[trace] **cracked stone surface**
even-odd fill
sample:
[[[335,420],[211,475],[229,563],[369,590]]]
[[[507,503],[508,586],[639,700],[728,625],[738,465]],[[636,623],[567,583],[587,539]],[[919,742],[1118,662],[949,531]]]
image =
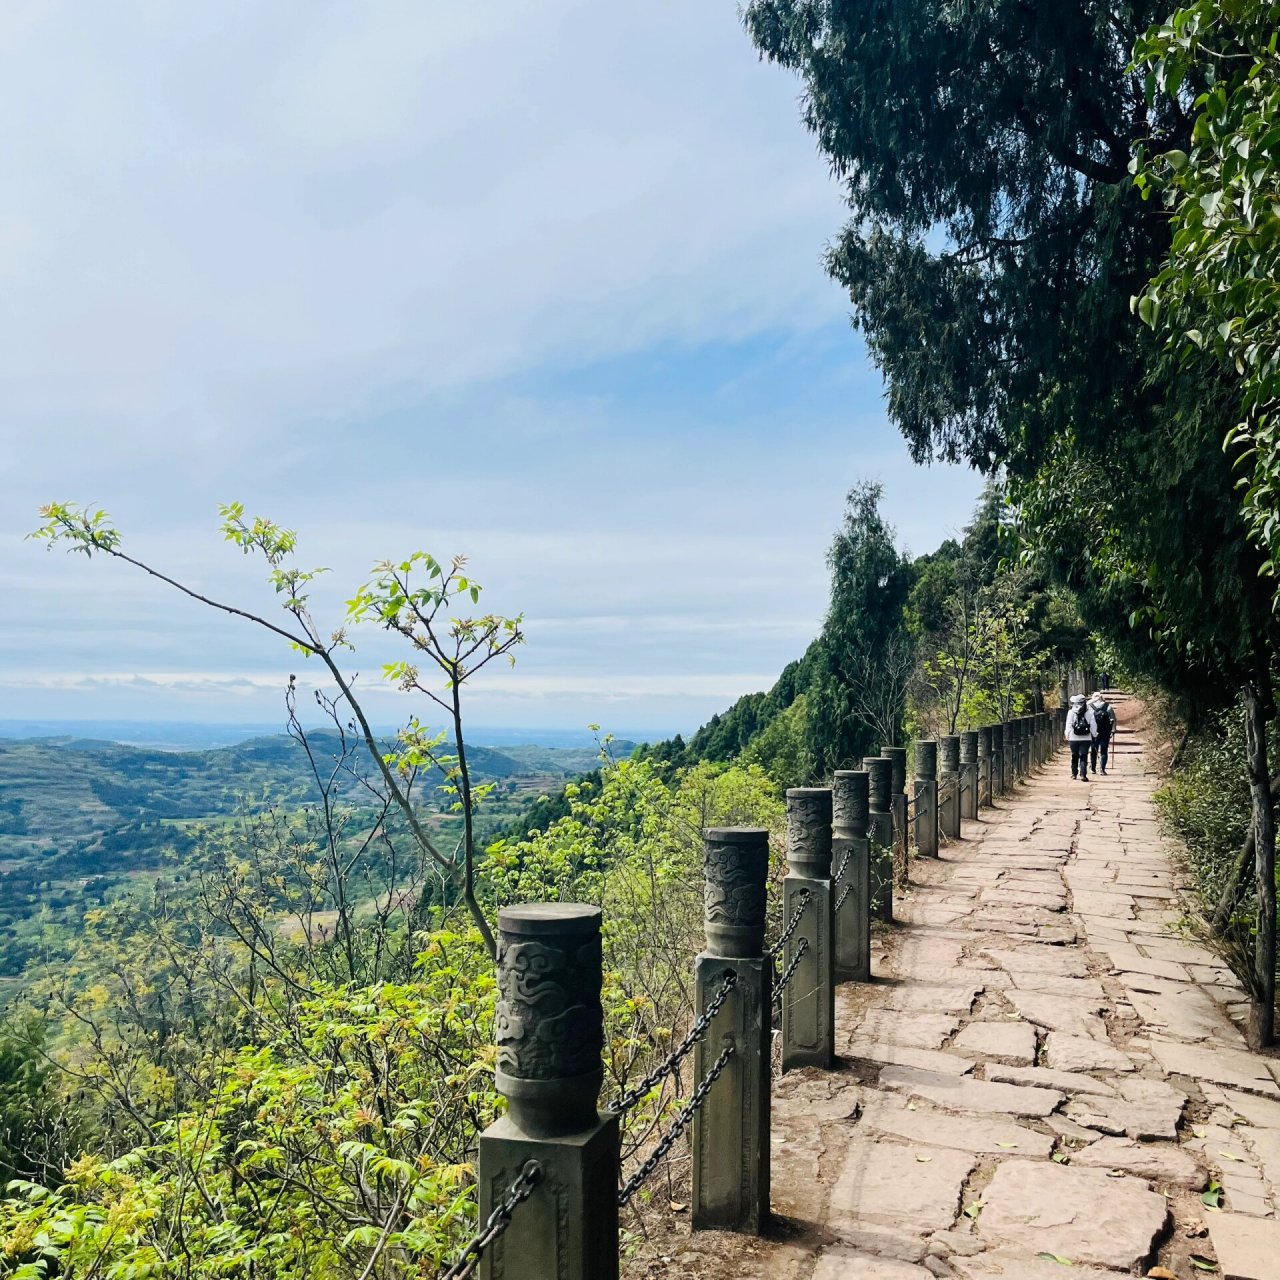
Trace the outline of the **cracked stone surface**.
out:
[[[994,1057],[1016,1066],[1029,1066],[1035,1061],[1036,1047],[1036,1035],[1031,1026],[1023,1022],[1002,1022],[976,1021],[968,1024],[953,1040],[952,1047],[963,1053],[984,1058]]]
[[[843,1226],[879,1223],[913,1230],[922,1235],[936,1229],[949,1227],[958,1215],[961,1186],[976,1165],[976,1155],[961,1150],[870,1141],[851,1144],[841,1175],[832,1191],[830,1223],[838,1230]]]
[[[948,1276],[963,1280],[1099,1280],[1163,1265],[1180,1277],[1195,1274],[1189,1254],[1219,1255],[1246,1280],[1280,1276],[1280,1059],[1250,1053],[1242,1037],[1248,998],[1219,958],[1185,932],[1179,898],[1180,874],[1156,818],[1151,795],[1161,780],[1146,770],[1141,742],[1126,722],[1142,713],[1136,703],[1116,697],[1120,723],[1110,776],[1081,787],[1062,754],[980,815],[938,858],[912,861],[910,892],[896,901],[894,928],[876,933],[872,982],[837,988],[837,1070],[792,1072],[776,1079],[773,1104],[774,1210],[790,1220],[787,1231],[746,1244],[717,1232],[687,1234],[665,1261],[636,1260],[627,1280],[914,1280]],[[1197,1194],[1211,1175],[1222,1186],[1223,1212],[1209,1213]]]
[[[1197,1191],[1202,1190],[1208,1181],[1205,1169],[1192,1155],[1174,1144],[1145,1143],[1111,1137],[1106,1137],[1071,1155],[1071,1163],[1073,1168],[1092,1167],[1125,1172],[1147,1179],[1161,1186],[1178,1186]]]
[[[979,1223],[979,1235],[1008,1249],[1057,1254],[1073,1262],[1127,1270],[1148,1257],[1164,1228],[1168,1211],[1163,1197],[1149,1190],[1143,1181],[1131,1177],[1111,1178],[1102,1170],[1010,1159],[1001,1165],[981,1197],[985,1203]]]

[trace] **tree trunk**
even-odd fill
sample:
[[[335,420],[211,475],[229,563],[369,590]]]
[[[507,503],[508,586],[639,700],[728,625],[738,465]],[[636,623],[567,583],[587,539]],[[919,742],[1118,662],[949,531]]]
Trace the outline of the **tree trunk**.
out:
[[[1227,879],[1224,885],[1217,905],[1210,920],[1210,925],[1215,936],[1221,937],[1229,926],[1232,918],[1245,899],[1254,879],[1251,874],[1255,861],[1255,833],[1251,825]],[[1270,779],[1270,790],[1274,807],[1275,798],[1280,789],[1280,772]]]
[[[1222,937],[1236,912],[1245,898],[1250,882],[1250,874],[1255,862],[1255,830],[1251,827],[1243,843],[1234,865],[1224,886],[1210,922],[1211,929],[1215,936]],[[1277,783],[1273,780],[1273,789]]]
[[[1268,715],[1272,704],[1268,661],[1260,656],[1255,665],[1254,678],[1246,683],[1244,691],[1248,764],[1253,824],[1257,902],[1257,926],[1254,951],[1253,1000],[1248,1031],[1250,1045],[1256,1049],[1269,1046],[1274,1039],[1276,952],[1275,828],[1266,733]]]

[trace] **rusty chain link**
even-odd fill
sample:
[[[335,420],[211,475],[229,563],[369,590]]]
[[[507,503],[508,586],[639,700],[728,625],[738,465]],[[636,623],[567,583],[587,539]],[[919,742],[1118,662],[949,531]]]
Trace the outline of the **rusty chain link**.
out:
[[[493,1210],[482,1229],[473,1236],[459,1256],[448,1269],[440,1273],[438,1280],[466,1280],[473,1275],[485,1251],[510,1225],[514,1211],[518,1205],[527,1200],[542,1177],[542,1164],[532,1159],[526,1162],[512,1183],[503,1201]]]
[[[696,1019],[685,1038],[667,1059],[646,1076],[635,1086],[618,1097],[608,1106],[608,1110],[616,1114],[621,1114],[637,1103],[647,1093],[675,1070],[679,1064],[705,1034],[737,984],[737,972],[729,969],[725,974],[721,985],[705,1011]]]
[[[626,1182],[618,1192],[618,1203],[620,1207],[625,1206],[631,1197],[656,1169],[706,1100],[712,1086],[736,1050],[730,1042],[725,1047],[692,1094],[690,1100],[676,1117],[669,1129],[640,1167]]]

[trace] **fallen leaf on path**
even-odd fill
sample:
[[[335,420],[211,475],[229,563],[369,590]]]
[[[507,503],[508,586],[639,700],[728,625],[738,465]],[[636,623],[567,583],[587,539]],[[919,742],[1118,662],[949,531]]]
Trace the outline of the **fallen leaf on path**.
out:
[[[669,1206],[672,1211],[678,1213],[686,1211],[688,1207],[687,1204],[671,1200]]]
[[[1066,1267],[1074,1267],[1075,1263],[1064,1256],[1048,1252],[1041,1252],[1036,1255],[1039,1259],[1048,1260],[1059,1264]]]
[[[996,1145],[1001,1148],[1008,1149],[1016,1148],[1017,1144],[1013,1142],[997,1142]]]
[[[1198,1270],[1208,1272],[1216,1272],[1218,1268],[1216,1263],[1209,1259],[1200,1255],[1192,1254],[1190,1259],[1194,1267]]]
[[[932,1156],[918,1155],[915,1158],[917,1162],[922,1163],[930,1162],[933,1158]]]
[[[1162,1266],[1158,1266],[1153,1268],[1146,1273],[1147,1280],[1179,1280],[1179,1277],[1172,1271]]]

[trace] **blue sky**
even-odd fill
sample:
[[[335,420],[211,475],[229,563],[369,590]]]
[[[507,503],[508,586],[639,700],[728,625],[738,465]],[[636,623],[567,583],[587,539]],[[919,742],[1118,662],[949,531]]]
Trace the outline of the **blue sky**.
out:
[[[48,554],[24,539],[40,502],[62,497],[106,506],[132,550],[211,592],[264,611],[277,607],[255,568],[219,541],[215,505],[234,498],[299,530],[303,560],[334,570],[317,604],[335,608],[374,560],[415,549],[466,555],[492,609],[526,613],[529,642],[514,670],[497,672],[472,694],[473,723],[686,731],[742,693],[766,686],[815,633],[826,602],[824,555],[849,485],[867,475],[885,483],[887,512],[912,550],[928,550],[966,521],[980,483],[965,470],[914,468],[884,414],[881,387],[820,256],[843,219],[839,193],[799,119],[796,82],[756,59],[731,3],[612,5],[583,0],[176,5],[147,0],[88,6],[46,0],[7,13],[0,41],[0,579],[8,614],[0,639],[0,716],[271,721],[293,658],[270,637],[199,610],[117,565]],[[407,708],[371,678],[386,648],[370,635],[357,655],[375,712],[389,723]]]

